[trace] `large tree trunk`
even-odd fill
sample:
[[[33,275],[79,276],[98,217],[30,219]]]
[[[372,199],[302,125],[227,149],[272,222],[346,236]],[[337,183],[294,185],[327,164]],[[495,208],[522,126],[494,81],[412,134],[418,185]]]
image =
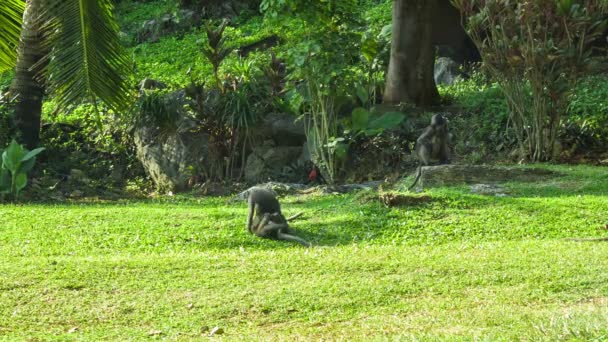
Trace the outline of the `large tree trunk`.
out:
[[[23,27],[19,46],[15,77],[11,86],[11,93],[17,97],[13,119],[18,134],[17,139],[31,149],[38,146],[44,88],[43,84],[37,79],[37,75],[40,68],[34,68],[35,64],[41,60],[45,55],[45,51],[42,45],[42,36],[40,28],[40,23],[38,19],[41,11],[42,1],[38,0],[28,0],[24,14]]]
[[[407,102],[419,105],[433,105],[439,103],[439,95],[433,78],[435,50],[433,40],[431,15],[437,4],[437,0],[394,0],[393,4],[392,35],[392,41],[390,61],[387,75],[384,102],[390,104],[397,104],[401,102]]]

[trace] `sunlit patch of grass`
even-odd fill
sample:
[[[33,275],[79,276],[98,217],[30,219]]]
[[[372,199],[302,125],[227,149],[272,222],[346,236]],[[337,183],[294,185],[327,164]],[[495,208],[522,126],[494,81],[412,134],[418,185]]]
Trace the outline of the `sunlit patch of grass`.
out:
[[[466,185],[428,190],[429,201],[410,206],[388,207],[376,200],[362,201],[355,195],[288,197],[281,199],[286,214],[304,211],[305,215],[292,226],[316,246],[308,250],[288,243],[254,238],[245,231],[245,203],[229,204],[225,198],[191,198],[184,196],[154,200],[93,203],[2,205],[0,215],[0,340],[45,339],[122,340],[156,338],[192,340],[205,335],[215,326],[222,328],[226,339],[366,340],[371,339],[600,340],[608,335],[608,257],[608,243],[566,241],[564,237],[605,236],[608,188],[604,168],[547,166],[561,172],[561,176],[541,183],[510,183],[508,197],[472,195]]]

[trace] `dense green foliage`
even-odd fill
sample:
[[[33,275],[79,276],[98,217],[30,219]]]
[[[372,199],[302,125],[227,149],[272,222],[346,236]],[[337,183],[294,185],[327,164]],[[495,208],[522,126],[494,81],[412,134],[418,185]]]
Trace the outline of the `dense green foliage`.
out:
[[[608,101],[608,78],[606,75],[589,77],[578,84],[571,100],[565,125],[565,129],[562,133],[566,143],[570,143],[571,148],[594,149],[600,149],[605,148],[608,143]]]
[[[5,149],[0,148],[0,155],[1,159],[0,168],[0,196],[8,194],[12,196],[13,199],[17,199],[21,191],[27,184],[27,177],[29,172],[34,166],[37,155],[45,149],[41,147],[30,151],[13,140]]]
[[[16,0],[8,0],[2,2],[0,5],[0,26],[3,30],[0,30],[0,73],[14,67],[14,63],[16,56],[16,48],[19,38],[20,28],[22,20],[22,15],[25,5],[24,1]]]
[[[405,157],[428,114],[405,110],[406,117],[396,130],[387,130],[379,135],[353,134],[353,119],[362,111],[353,108],[362,107],[374,114],[373,107],[381,98],[389,49],[392,0],[384,0],[312,2],[284,1],[262,1],[264,11],[258,13],[248,10],[231,17],[222,35],[225,51],[235,49],[218,63],[217,74],[204,52],[209,43],[204,25],[216,26],[220,21],[189,17],[186,9],[194,7],[171,0],[115,1],[121,40],[128,48],[133,71],[128,85],[132,94],[142,79],[148,78],[164,82],[168,87],[161,91],[146,91],[129,111],[113,112],[99,105],[102,128],[96,126],[96,108],[88,104],[60,108],[56,97],[49,96],[44,104],[42,136],[44,145],[53,151],[43,173],[54,178],[51,185],[75,169],[82,170],[94,180],[109,170],[127,170],[124,182],[111,181],[109,185],[126,184],[128,180],[145,177],[135,156],[133,142],[133,124],[142,118],[172,131],[176,129],[176,107],[184,105],[175,99],[175,92],[185,88],[207,97],[184,106],[188,114],[213,135],[214,149],[223,152],[209,163],[217,172],[206,172],[219,181],[240,167],[249,141],[255,140],[251,129],[269,112],[309,113],[316,98],[311,96],[309,89],[322,89],[321,98],[329,98],[336,118],[336,129],[322,145],[336,153],[336,174],[343,177],[345,164],[352,169],[361,169],[360,174],[349,178],[353,181],[386,176],[365,169],[356,163],[370,155],[377,156],[381,170],[401,172],[411,166]],[[450,105],[454,148],[459,161],[477,162],[512,160],[517,141],[508,105],[499,87],[480,72],[472,71],[470,79],[440,89],[444,104]],[[598,75],[584,80],[574,89],[567,115],[561,118],[562,161],[596,161],[606,145],[606,76]],[[0,143],[7,144],[11,139],[10,104],[1,101],[0,106]],[[242,53],[252,43],[276,37],[276,45]],[[0,91],[6,90],[13,75],[3,73],[0,77]],[[225,89],[224,96],[216,97],[215,89]],[[580,153],[594,154],[580,159]],[[230,166],[226,166],[226,158],[230,158]],[[381,112],[370,117],[381,117]]]
[[[477,163],[507,152],[515,147],[515,135],[507,129],[507,125],[509,117],[509,110],[505,99],[497,84],[491,82],[480,72],[474,72],[470,79],[458,82],[451,86],[442,86],[438,88],[445,102],[455,104],[465,112],[452,119],[450,126],[453,130],[456,154],[466,156],[468,162]]]
[[[451,86],[439,86],[440,93],[446,103],[455,105],[464,111],[451,119],[451,126],[454,130],[454,137],[456,153],[465,157],[466,162],[477,162],[499,158],[516,148],[516,137],[509,123],[509,110],[506,100],[497,83],[491,81],[480,72],[472,72],[471,79],[458,82]],[[586,77],[578,83],[571,96],[570,105],[566,114],[562,119],[562,129],[560,138],[564,151],[562,157],[567,162],[571,156],[583,151],[590,152],[604,149],[608,141],[608,136],[606,129],[608,125],[606,101],[603,99],[608,98],[608,77],[601,75]]]
[[[343,101],[359,103],[358,89],[374,90],[383,87],[383,72],[375,74],[373,78],[369,78],[369,63],[364,56],[369,38],[374,38],[379,58],[376,62],[382,71],[388,60],[387,39],[383,34],[383,28],[391,22],[391,1],[368,1],[361,4],[360,16],[345,23],[357,22],[362,24],[346,26],[350,34],[341,34],[340,29],[323,33],[328,27],[312,18],[303,16],[253,17],[226,28],[227,44],[237,47],[276,34],[282,38],[283,43],[273,49],[279,57],[285,58],[291,80],[314,79],[322,84],[334,79],[331,83],[336,96],[336,105],[341,108]],[[510,154],[516,147],[516,135],[509,121],[509,109],[499,89],[478,72],[471,81],[462,82],[450,87],[443,87],[441,93],[445,101],[463,107],[464,113],[454,118],[453,125],[455,129],[464,128],[455,136],[456,150],[467,160],[475,162]],[[210,83],[212,79],[212,67],[202,59],[197,46],[202,44],[203,34],[199,30],[181,35],[162,38],[158,43],[140,44],[134,50],[139,79],[145,76],[161,80],[176,86],[188,85],[191,78],[185,73],[192,66],[191,76],[197,79],[203,79]],[[602,101],[594,100],[601,98],[603,86],[606,82],[604,77],[596,77],[593,86],[576,86],[569,112],[575,115],[562,118],[565,150],[571,150],[575,153],[586,146],[574,141],[579,138],[594,146],[603,146]],[[143,18],[152,11],[174,11],[167,2],[151,3],[155,6],[130,7],[127,13],[131,17]],[[285,98],[287,107],[296,111],[301,108],[304,92],[290,91]],[[229,55],[223,65],[221,73],[231,74],[238,59],[237,55]],[[264,60],[264,52],[254,52],[245,58],[260,66],[260,60]],[[290,2],[273,2],[276,9]],[[310,52],[314,55],[314,64],[306,57]],[[350,118],[351,112],[339,113]],[[588,104],[582,109],[582,103]]]
[[[466,17],[466,29],[482,55],[484,68],[500,86],[509,106],[510,118],[517,140],[521,158],[536,161],[557,159],[561,151],[555,148],[560,132],[562,118],[566,115],[570,97],[579,79],[596,63],[592,56],[595,40],[603,40],[608,22],[608,10],[602,6],[603,0],[576,1],[568,0],[556,2],[552,0],[542,0],[512,4],[508,2],[481,2],[466,0],[451,1]]]
[[[339,339],[358,340],[378,338],[425,338],[513,340],[524,337],[532,340],[599,339],[606,334],[607,260],[608,244],[601,242],[572,242],[560,238],[605,235],[601,229],[606,223],[608,183],[604,167],[549,167],[564,175],[538,183],[508,184],[505,197],[473,195],[463,186],[430,190],[427,199],[416,205],[388,208],[376,201],[359,202],[362,196],[344,195],[289,197],[281,199],[287,215],[303,210],[305,215],[292,226],[317,246],[309,250],[291,244],[254,238],[245,229],[245,203],[227,205],[224,199],[179,197],[140,201],[5,205],[0,210],[3,222],[0,226],[0,272],[3,276],[0,315],[3,336],[8,339],[143,339],[153,337],[173,339],[195,339],[216,326],[222,328],[226,339]]]
[[[24,5],[22,1],[5,1],[2,5],[2,21],[8,16],[16,16],[12,23],[2,22],[3,38],[8,40],[2,43],[2,47],[18,48],[10,63],[16,62],[15,75],[11,85],[11,99],[15,104],[13,116],[15,129],[15,138],[31,147],[38,144],[41,126],[43,96],[48,93],[64,111],[68,106],[77,105],[85,100],[93,104],[98,123],[102,122],[100,111],[97,105],[98,100],[117,113],[130,107],[130,97],[132,93],[127,81],[129,73],[128,60],[118,38],[118,27],[113,17],[113,4],[111,0],[79,1],[30,1]],[[11,56],[3,48],[1,58],[4,63]]]

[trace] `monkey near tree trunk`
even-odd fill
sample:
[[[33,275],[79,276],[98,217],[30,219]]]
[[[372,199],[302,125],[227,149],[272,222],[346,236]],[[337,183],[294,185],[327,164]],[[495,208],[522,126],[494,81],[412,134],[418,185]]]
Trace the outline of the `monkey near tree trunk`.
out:
[[[414,182],[407,190],[411,190],[417,183],[421,175],[421,167],[430,165],[431,160],[438,160],[439,164],[450,164],[450,152],[448,144],[449,140],[448,125],[448,120],[442,114],[434,114],[431,120],[431,124],[425,128],[423,132],[417,140],[415,148],[416,153],[419,159],[419,164]]]

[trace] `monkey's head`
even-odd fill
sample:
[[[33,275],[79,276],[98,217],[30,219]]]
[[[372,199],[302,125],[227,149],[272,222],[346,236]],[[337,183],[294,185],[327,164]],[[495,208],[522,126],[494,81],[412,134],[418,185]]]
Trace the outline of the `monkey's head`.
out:
[[[435,128],[440,128],[446,126],[447,126],[448,120],[446,117],[441,114],[434,114],[432,117],[431,122],[431,126],[433,126]]]

